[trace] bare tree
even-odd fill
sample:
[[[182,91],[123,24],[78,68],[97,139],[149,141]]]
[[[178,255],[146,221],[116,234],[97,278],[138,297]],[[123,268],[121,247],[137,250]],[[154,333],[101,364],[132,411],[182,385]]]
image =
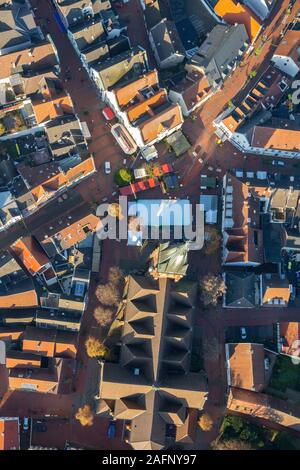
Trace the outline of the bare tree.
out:
[[[109,283],[119,288],[120,290],[123,289],[124,285],[124,272],[117,266],[111,266],[109,270],[108,279]]]
[[[98,339],[94,337],[90,336],[89,336],[85,343],[87,355],[91,358],[97,357],[100,358],[104,358],[106,355],[108,351],[104,344]]]
[[[121,295],[119,290],[116,286],[116,285],[110,282],[106,284],[101,284],[96,288],[96,292],[95,293],[98,300],[105,306],[111,307],[112,306],[118,306],[120,302],[121,298]]]
[[[206,255],[210,255],[214,253],[219,249],[221,241],[221,237],[218,231],[215,227],[214,227],[209,226],[205,227],[205,232],[206,238],[204,246],[204,251]]]
[[[253,450],[252,446],[248,442],[237,439],[227,439],[225,440],[219,440],[212,442],[211,447],[214,450]]]
[[[220,297],[225,293],[226,289],[224,281],[222,277],[218,275],[216,276],[212,274],[207,274],[200,280],[201,300],[205,306],[211,305],[216,306]]]
[[[213,426],[213,420],[210,415],[211,414],[205,413],[201,415],[198,421],[198,424],[202,431],[203,431],[207,432],[212,430]]]
[[[83,407],[79,408],[76,414],[75,413],[75,418],[79,421],[82,426],[92,426],[93,424],[94,415],[90,406],[88,405],[84,405]]]
[[[109,326],[113,319],[113,310],[109,308],[104,307],[100,305],[94,309],[94,314],[93,312],[94,317],[98,324],[104,328]]]

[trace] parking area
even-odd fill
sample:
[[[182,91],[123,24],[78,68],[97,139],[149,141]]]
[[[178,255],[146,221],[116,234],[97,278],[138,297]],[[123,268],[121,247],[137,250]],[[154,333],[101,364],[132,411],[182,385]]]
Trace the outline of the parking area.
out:
[[[109,438],[108,431],[111,420],[109,417],[95,417],[92,426],[83,426],[76,420],[51,419],[37,420],[33,420],[33,428],[32,433],[31,446],[48,447],[60,449],[64,449],[67,444],[77,446],[84,449],[111,450],[126,450],[131,449],[126,443],[122,442],[123,427],[124,425],[123,421],[117,421],[114,437]]]
[[[276,349],[277,339],[277,324],[267,325],[249,326],[243,327],[241,318],[241,327],[237,326],[227,328],[226,333],[226,342],[233,343],[260,343],[271,349]]]

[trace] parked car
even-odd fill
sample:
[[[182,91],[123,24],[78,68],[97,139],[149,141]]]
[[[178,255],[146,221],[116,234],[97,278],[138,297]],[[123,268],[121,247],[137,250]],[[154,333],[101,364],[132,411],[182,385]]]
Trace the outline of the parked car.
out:
[[[272,165],[283,166],[286,164],[282,161],[280,160],[273,160],[272,163]]]
[[[241,327],[240,330],[241,337],[243,340],[247,338],[247,336],[246,329],[243,327]]]
[[[109,439],[114,438],[116,434],[116,421],[112,420],[111,420],[108,427],[107,435]]]
[[[36,422],[34,426],[34,430],[37,432],[46,432],[47,430],[47,425],[45,423],[41,422]]]
[[[111,172],[111,166],[110,162],[106,161],[104,166],[105,168],[105,172],[106,174],[110,174]]]
[[[102,109],[102,113],[106,120],[109,121],[113,120],[115,118],[115,114],[110,107],[107,106]]]
[[[29,427],[29,419],[28,417],[24,417],[23,422],[23,431],[28,431]]]

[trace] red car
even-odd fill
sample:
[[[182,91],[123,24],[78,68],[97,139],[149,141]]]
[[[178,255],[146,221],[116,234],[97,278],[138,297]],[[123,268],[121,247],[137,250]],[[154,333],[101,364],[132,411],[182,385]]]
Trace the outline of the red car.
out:
[[[112,120],[115,118],[115,114],[114,113],[111,109],[111,108],[107,106],[108,107],[106,107],[102,109],[102,113],[107,121],[111,121]]]

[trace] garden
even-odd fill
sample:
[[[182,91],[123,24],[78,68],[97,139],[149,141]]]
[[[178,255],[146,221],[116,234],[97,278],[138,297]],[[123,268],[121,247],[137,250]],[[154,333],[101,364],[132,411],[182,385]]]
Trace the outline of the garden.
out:
[[[285,392],[287,388],[300,392],[300,364],[294,364],[290,357],[281,355],[277,357],[269,384],[270,388],[281,392]]]
[[[295,450],[299,449],[299,444],[298,440],[288,433],[267,428],[263,426],[259,426],[239,416],[226,415],[220,429],[220,434],[216,441],[212,445],[213,450]]]

